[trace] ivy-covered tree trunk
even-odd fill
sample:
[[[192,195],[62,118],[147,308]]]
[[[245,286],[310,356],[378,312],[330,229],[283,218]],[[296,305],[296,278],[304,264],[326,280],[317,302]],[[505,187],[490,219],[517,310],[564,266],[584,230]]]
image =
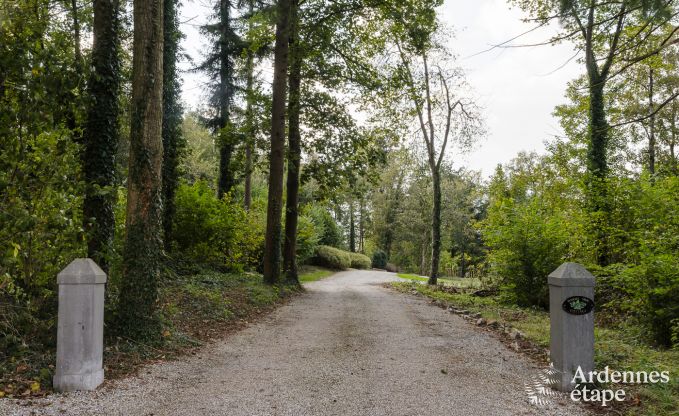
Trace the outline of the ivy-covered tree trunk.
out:
[[[233,68],[231,60],[231,22],[230,18],[231,4],[231,0],[220,0],[220,19],[221,31],[219,57],[219,63],[220,67],[219,74],[220,79],[219,86],[219,92],[220,130],[219,135],[220,153],[218,187],[218,197],[222,198],[224,194],[229,192],[234,183],[234,175],[231,166],[231,162],[233,150],[233,138],[230,129],[230,109],[233,93]]]
[[[181,37],[178,18],[177,0],[164,0],[164,20],[163,83],[163,122],[162,126],[163,158],[162,182],[163,190],[163,224],[165,249],[169,251],[172,237],[172,224],[175,211],[174,199],[179,179],[178,171],[181,153],[184,147],[184,143],[181,132],[182,110],[179,100],[181,92],[179,82],[179,78],[176,64],[177,60],[179,41]]]
[[[288,284],[299,285],[296,255],[300,177],[301,154],[300,111],[301,79],[302,55],[299,39],[299,21],[298,8],[299,0],[290,0],[290,63],[289,86],[288,119],[288,161],[284,248],[283,253],[286,278]]]
[[[88,92],[89,98],[86,121],[83,132],[83,174],[86,185],[83,207],[83,221],[87,237],[88,254],[104,271],[108,271],[115,226],[114,207],[116,199],[115,178],[115,159],[118,143],[118,97],[120,81],[120,62],[118,53],[119,39],[119,0],[95,0],[93,4],[94,10],[94,41],[92,51],[92,71],[88,84]]]
[[[272,103],[271,140],[267,214],[267,224],[265,238],[265,249],[263,263],[264,281],[269,284],[275,284],[279,281],[281,266],[281,221],[284,163],[286,99],[290,24],[290,0],[277,0],[277,14],[276,37],[274,52],[274,77],[272,87]]]
[[[123,266],[123,275],[118,308],[120,330],[132,339],[155,338],[158,334],[159,322],[155,314],[157,291],[163,247],[162,238],[162,173],[163,148],[162,143],[163,93],[163,0],[134,0],[133,10],[134,22],[132,94],[127,213],[125,248]]]
[[[649,66],[649,131],[648,154],[648,168],[652,179],[655,174],[656,150],[655,125],[654,102],[654,71],[652,66]]]
[[[609,207],[607,195],[607,180],[608,172],[607,153],[609,136],[608,131],[609,127],[606,118],[604,95],[604,80],[598,77],[590,77],[590,115],[588,153],[588,198],[597,244],[597,263],[602,266],[609,264],[609,249],[607,241],[607,227],[609,216]]]
[[[440,173],[437,165],[437,168],[432,168],[433,196],[432,223],[432,243],[431,266],[428,284],[432,285],[436,285],[439,272],[440,255],[441,247],[441,194]]]

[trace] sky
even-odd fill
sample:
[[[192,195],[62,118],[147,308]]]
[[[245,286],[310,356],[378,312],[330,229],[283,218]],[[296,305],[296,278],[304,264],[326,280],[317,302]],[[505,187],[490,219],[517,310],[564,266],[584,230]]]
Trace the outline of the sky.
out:
[[[479,53],[529,30],[534,26],[520,20],[526,16],[522,10],[510,7],[506,0],[447,0],[439,12],[439,18],[456,33],[450,40],[450,48],[459,58],[458,64],[464,68],[478,103],[482,108],[488,132],[469,153],[452,155],[454,166],[481,171],[484,177],[490,176],[498,163],[507,163],[521,151],[544,152],[544,141],[562,133],[558,120],[551,115],[555,106],[564,102],[564,93],[568,82],[582,73],[583,69],[576,59],[568,61],[575,54],[572,44],[566,44],[519,48],[499,48],[483,53]],[[198,62],[205,45],[197,27],[206,21],[211,11],[208,0],[189,0],[182,9],[182,29],[186,35],[183,44],[185,52]],[[182,98],[189,107],[196,108],[204,101],[205,94],[202,88],[204,80],[200,74],[184,72]],[[556,25],[535,31],[516,40],[513,44],[528,44],[547,41],[559,29]],[[190,68],[190,63],[182,62],[181,69]]]

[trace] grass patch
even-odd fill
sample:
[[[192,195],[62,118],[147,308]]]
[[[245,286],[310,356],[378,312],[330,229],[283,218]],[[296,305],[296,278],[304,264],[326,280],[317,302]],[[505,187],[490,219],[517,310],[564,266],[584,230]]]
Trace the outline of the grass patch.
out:
[[[441,284],[465,289],[470,288],[480,288],[481,284],[480,280],[471,278],[448,277],[442,278],[440,277],[436,280]],[[403,273],[399,273],[396,275],[400,278],[409,280],[413,281],[426,282],[428,281],[428,277],[411,274]]]
[[[323,279],[332,275],[337,272],[319,267],[306,265],[301,267],[300,266],[299,279],[301,283],[306,283],[315,281]]]
[[[679,416],[679,350],[659,350],[644,344],[635,334],[639,332],[634,328],[622,326],[616,327],[605,327],[598,324],[595,328],[595,360],[597,369],[602,369],[608,365],[611,370],[626,371],[669,371],[671,382],[666,384],[626,385],[621,386],[627,393],[627,399],[620,411],[627,415],[660,416]],[[497,297],[478,297],[465,292],[455,293],[439,288],[417,283],[421,279],[408,279],[412,282],[398,282],[390,284],[397,290],[406,293],[417,292],[430,298],[443,301],[453,306],[479,313],[486,319],[508,324],[524,333],[526,339],[543,348],[548,348],[550,325],[548,312],[540,310],[519,307],[500,303]]]

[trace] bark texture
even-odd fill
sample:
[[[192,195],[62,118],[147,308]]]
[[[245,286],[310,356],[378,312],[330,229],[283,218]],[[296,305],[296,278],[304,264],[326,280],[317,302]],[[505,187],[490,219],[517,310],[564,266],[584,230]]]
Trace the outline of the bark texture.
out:
[[[89,98],[86,123],[83,132],[83,173],[86,184],[83,212],[84,227],[87,237],[88,254],[104,271],[108,272],[109,260],[115,227],[114,208],[116,199],[115,180],[115,157],[118,145],[118,97],[120,81],[120,64],[118,50],[120,40],[119,27],[119,0],[94,0],[94,42],[92,52],[92,63],[93,69],[88,84],[88,92]]]
[[[436,286],[439,273],[439,269],[441,245],[441,195],[440,172],[439,166],[437,166],[435,170],[432,171],[433,193],[432,226],[432,245],[431,268],[428,283]]]
[[[176,64],[180,37],[177,4],[177,0],[164,0],[163,29],[164,44],[163,59],[163,112],[162,131],[163,153],[162,183],[163,191],[163,218],[164,240],[165,249],[169,251],[172,238],[172,225],[176,209],[174,199],[179,180],[179,171],[180,156],[184,146],[181,130],[182,114],[182,109],[179,101],[181,92],[179,84],[179,77]]]
[[[158,322],[155,312],[158,282],[163,248],[162,239],[162,171],[163,149],[162,143],[163,91],[163,0],[135,0],[133,8],[134,21],[131,140],[130,147],[125,252],[119,309],[119,328],[129,337],[134,339],[155,338],[158,334]]]
[[[265,248],[263,265],[264,281],[269,284],[275,284],[279,282],[281,270],[281,225],[284,161],[286,103],[290,24],[290,0],[277,0],[277,14],[276,37],[274,53],[274,77],[272,87],[272,105],[270,161],[267,214],[267,224],[265,238]]]
[[[245,167],[244,190],[244,208],[249,211],[251,206],[253,159],[253,151],[255,140],[256,131],[253,108],[254,92],[254,58],[252,49],[248,47],[246,59],[246,104],[245,117],[247,132],[247,136],[245,140]],[[248,12],[251,17],[254,12],[254,0],[249,0],[248,5]],[[253,27],[251,19],[248,19],[248,31],[252,31]]]
[[[290,0],[290,61],[288,119],[288,161],[286,211],[285,217],[284,268],[287,284],[299,284],[296,255],[300,177],[301,155],[300,109],[302,53],[299,42],[299,23],[298,8],[299,0]]]
[[[229,133],[230,117],[230,110],[233,94],[232,81],[233,83],[233,66],[231,60],[231,22],[230,18],[231,4],[230,0],[221,0],[219,9],[221,29],[219,51],[220,68],[219,73],[220,80],[219,87],[220,135],[220,157],[218,187],[218,197],[222,198],[225,194],[229,192],[234,183],[234,176],[231,167],[231,162],[234,144]]]

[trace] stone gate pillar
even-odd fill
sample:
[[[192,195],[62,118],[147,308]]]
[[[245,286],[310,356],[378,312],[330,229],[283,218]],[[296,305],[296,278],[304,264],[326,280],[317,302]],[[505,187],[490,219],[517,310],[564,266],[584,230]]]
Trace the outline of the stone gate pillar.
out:
[[[57,275],[58,291],[58,317],[56,370],[53,382],[56,391],[93,390],[102,383],[104,378],[103,363],[103,335],[104,295],[106,275],[94,261],[88,258],[75,260]]]
[[[560,381],[557,386],[560,391],[571,391],[575,386],[572,382],[576,370],[580,367],[586,374],[594,369],[594,291],[595,277],[581,265],[576,263],[564,263],[548,276],[550,307],[550,356],[555,369],[560,372]]]

